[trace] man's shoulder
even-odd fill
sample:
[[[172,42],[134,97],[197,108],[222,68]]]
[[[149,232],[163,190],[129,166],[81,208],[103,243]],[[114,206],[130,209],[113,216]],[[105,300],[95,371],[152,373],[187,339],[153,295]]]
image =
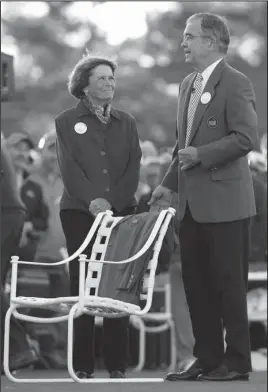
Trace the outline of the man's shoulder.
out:
[[[246,84],[250,83],[250,81],[248,77],[240,71],[235,68],[229,64],[227,63],[226,63],[223,74],[223,77],[225,77],[227,81],[230,85],[234,85],[246,83]]]

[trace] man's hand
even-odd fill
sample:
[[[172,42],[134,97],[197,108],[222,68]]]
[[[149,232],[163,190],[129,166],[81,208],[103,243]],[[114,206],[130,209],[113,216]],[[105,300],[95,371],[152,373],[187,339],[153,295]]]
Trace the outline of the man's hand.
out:
[[[156,203],[156,201],[161,200],[159,199],[167,201],[169,204],[170,206],[171,198],[171,190],[161,185],[159,185],[153,192],[151,198],[148,203],[148,205],[152,205]]]
[[[26,221],[23,226],[23,228],[20,239],[19,246],[22,247],[26,246],[28,242],[29,239],[28,234],[32,232],[33,228],[33,226],[32,222],[28,221]]]
[[[154,202],[154,203],[150,208],[150,212],[161,212],[163,210],[167,209],[172,206],[171,201],[170,199],[170,201],[163,199],[159,199]]]
[[[89,206],[89,210],[95,217],[98,213],[102,212],[104,212],[107,210],[111,210],[111,205],[106,199],[102,198],[98,198],[93,200],[92,200]]]
[[[197,149],[194,147],[190,146],[190,147],[185,148],[178,151],[179,163],[182,171],[186,170],[194,166],[200,162]]]

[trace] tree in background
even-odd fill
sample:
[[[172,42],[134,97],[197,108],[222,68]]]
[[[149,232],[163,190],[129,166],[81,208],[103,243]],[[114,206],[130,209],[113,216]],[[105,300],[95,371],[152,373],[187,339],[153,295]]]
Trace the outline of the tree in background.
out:
[[[78,19],[72,16],[71,8],[74,2],[46,2],[47,11],[42,17],[34,18],[20,11],[17,3],[10,2],[7,9],[13,10],[2,16],[3,37],[12,41],[20,50],[20,54],[15,60],[17,64],[16,76],[16,92],[14,101],[7,104],[2,103],[2,128],[5,134],[24,129],[31,133],[36,140],[53,127],[54,115],[77,103],[67,92],[67,78],[77,60],[84,53],[86,46],[90,50],[117,56],[119,67],[117,74],[117,89],[113,104],[117,107],[130,112],[136,117],[141,140],[152,140],[158,147],[173,146],[175,139],[175,130],[177,95],[177,84],[191,71],[184,61],[184,56],[180,46],[182,34],[187,17],[196,12],[206,11],[215,12],[228,18],[232,36],[232,41],[229,53],[229,62],[248,76],[252,82],[256,93],[260,132],[265,134],[267,125],[266,108],[266,72],[267,59],[266,48],[266,4],[259,2],[253,3],[239,2],[230,3],[220,2],[197,3],[187,2],[174,2],[172,10],[159,13],[149,13],[147,19],[148,31],[142,38],[125,40],[121,45],[109,45],[106,37],[99,27],[85,18]],[[85,2],[85,14],[90,12],[93,2]],[[105,4],[94,3],[96,7],[101,6],[105,12]]]

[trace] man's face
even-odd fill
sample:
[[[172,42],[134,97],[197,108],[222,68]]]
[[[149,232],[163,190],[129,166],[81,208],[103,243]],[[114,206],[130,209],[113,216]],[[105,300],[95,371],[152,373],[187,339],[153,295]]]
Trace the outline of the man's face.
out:
[[[115,78],[113,74],[112,69],[107,65],[100,65],[92,70],[92,74],[89,78],[89,84],[87,88],[89,98],[93,98],[93,100],[97,100],[101,102],[108,102],[112,100],[114,94],[115,88]]]
[[[29,144],[25,141],[22,140],[17,143],[9,147],[11,157],[16,168],[26,168],[30,163],[30,148]]]
[[[185,62],[197,67],[206,63],[207,58],[210,53],[209,46],[211,39],[205,35],[201,28],[201,19],[193,19],[187,23],[184,32],[183,37],[183,41],[181,45],[184,50],[185,56]]]

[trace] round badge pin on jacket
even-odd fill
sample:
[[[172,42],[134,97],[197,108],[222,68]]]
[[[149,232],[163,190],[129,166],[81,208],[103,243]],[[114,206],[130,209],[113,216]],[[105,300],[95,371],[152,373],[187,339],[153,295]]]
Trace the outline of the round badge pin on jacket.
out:
[[[211,94],[208,92],[206,92],[202,94],[201,99],[201,103],[203,104],[207,104],[211,99]]]
[[[79,134],[83,134],[87,131],[87,127],[86,124],[85,124],[81,122],[77,123],[76,123],[74,127],[75,132]]]

